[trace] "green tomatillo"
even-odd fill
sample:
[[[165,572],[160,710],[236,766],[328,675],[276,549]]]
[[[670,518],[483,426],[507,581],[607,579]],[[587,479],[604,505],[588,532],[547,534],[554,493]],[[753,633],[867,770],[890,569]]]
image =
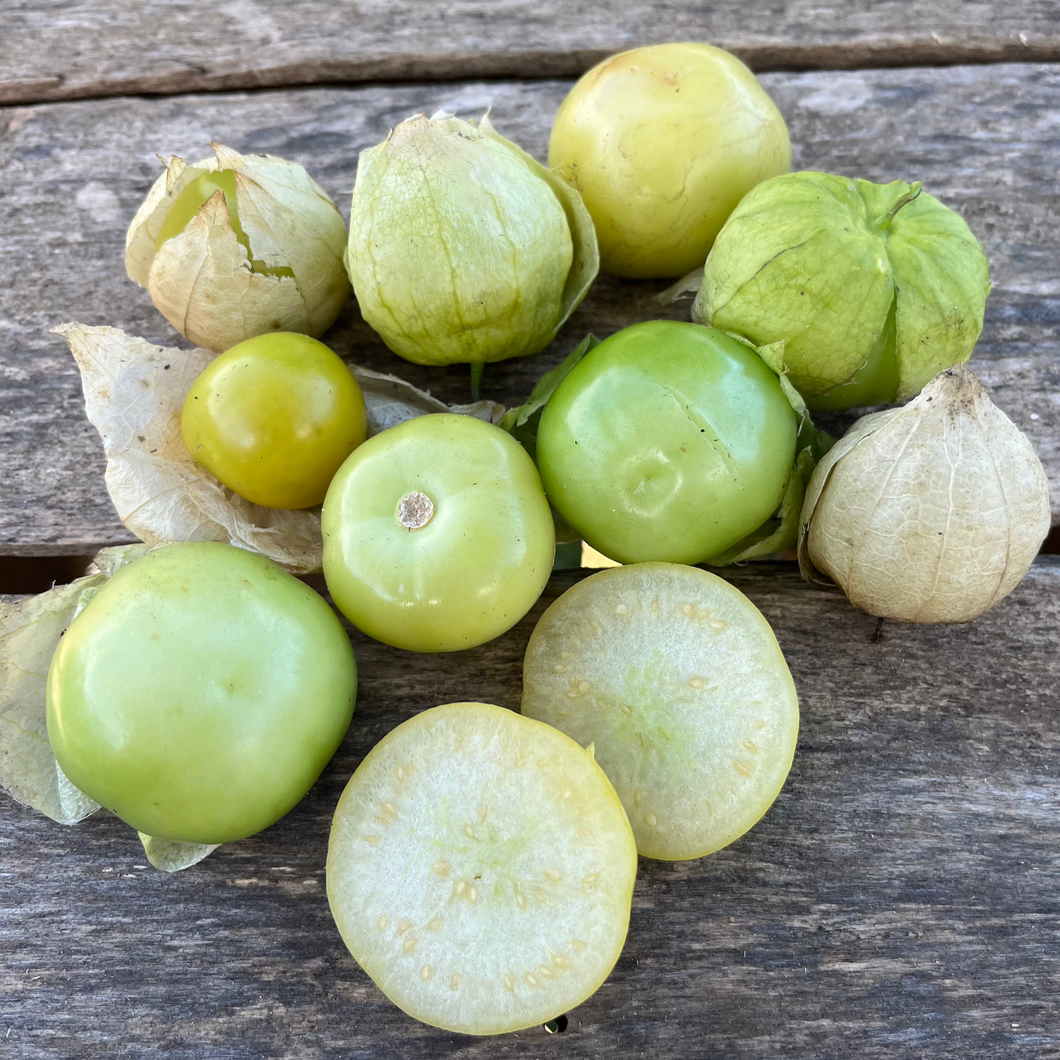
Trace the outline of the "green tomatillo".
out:
[[[611,559],[624,563],[657,560],[684,563],[722,563],[782,550],[794,543],[803,486],[822,445],[797,394],[772,372],[751,345],[715,329],[680,322],[656,321],[629,326],[592,349],[568,372],[544,406],[536,434],[536,458],[550,503],[587,543]],[[520,416],[513,416],[510,428],[517,433]]]
[[[968,360],[983,326],[984,305],[990,288],[986,255],[964,220],[916,184],[897,181],[885,185],[810,171],[778,176],[757,186],[742,200],[721,231],[706,262],[702,284],[691,313],[694,321],[741,333],[760,346],[776,344],[774,367],[784,372],[814,410],[830,410],[907,401],[941,370]]]
[[[353,196],[346,264],[363,317],[393,352],[417,364],[471,363],[480,374],[482,364],[533,354],[548,345],[587,291],[598,271],[599,258],[593,224],[577,192],[492,128],[486,116],[477,125],[445,114],[428,119],[419,114],[398,125],[384,143],[361,153]]]
[[[54,652],[47,683],[47,730],[58,765],[77,788],[148,836],[187,843],[218,844],[249,836],[278,820],[304,796],[336,750],[349,725],[356,697],[357,671],[352,649],[339,619],[316,592],[260,555],[217,542],[177,543],[153,551],[116,571],[76,616]]]
[[[466,415],[434,414],[415,417],[375,435],[353,452],[332,480],[322,511],[323,569],[329,590],[338,608],[364,633],[392,646],[424,652],[453,651],[482,644],[511,628],[537,600],[551,572],[555,551],[555,528],[537,470],[529,456],[509,434],[487,422]]]

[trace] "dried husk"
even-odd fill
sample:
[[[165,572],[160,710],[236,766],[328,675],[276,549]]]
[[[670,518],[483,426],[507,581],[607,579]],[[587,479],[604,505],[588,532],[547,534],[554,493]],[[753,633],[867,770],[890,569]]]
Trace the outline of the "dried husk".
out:
[[[1033,561],[1050,526],[1049,490],[1045,472],[1027,437],[993,403],[971,369],[961,364],[936,376],[906,407],[871,414],[858,420],[818,465],[810,481],[800,519],[799,562],[805,579],[836,582],[855,606],[875,616],[919,623],[972,621],[1013,590]]]
[[[95,557],[94,570],[86,576],[33,597],[0,602],[0,787],[17,801],[64,825],[75,825],[101,807],[72,784],[61,769],[52,752],[47,733],[46,683],[52,657],[63,634],[101,587],[118,570],[149,552],[148,545],[138,544],[105,549]],[[218,846],[178,843],[138,833],[149,862],[160,871],[178,871],[196,864]]]
[[[255,335],[284,329],[319,336],[330,327],[351,293],[342,260],[346,239],[345,224],[336,206],[301,166],[271,155],[242,155],[217,143],[212,145],[216,157],[188,165],[175,155],[162,160],[166,167],[132,221],[126,237],[127,275],[149,292],[157,308],[175,329],[197,344],[219,352]],[[235,178],[239,221],[253,251],[250,255],[237,237],[222,192],[215,192],[180,234],[155,247],[169,208],[195,178],[217,169],[231,170]],[[294,275],[271,275],[255,263],[270,269],[287,269]]]
[[[75,824],[99,808],[98,804],[78,790],[62,772],[51,751],[46,728],[46,682],[52,656],[61,637],[79,612],[117,569],[146,552],[144,544],[105,549],[96,559],[97,572],[41,594],[21,599],[0,600],[0,787],[20,802],[63,824]]]
[[[418,364],[487,363],[536,353],[550,342],[584,296],[599,270],[599,256],[593,223],[578,193],[513,143],[498,134],[485,116],[476,124],[442,113],[429,119],[421,114],[402,122],[382,144],[361,153],[352,203],[346,265],[364,318],[395,353]]]
[[[102,437],[107,464],[104,480],[121,522],[149,546],[185,541],[220,541],[261,553],[292,573],[303,574],[321,570],[322,548],[320,509],[280,510],[255,505],[224,486],[190,456],[182,440],[181,419],[184,400],[194,380],[215,355],[208,350],[159,347],[114,328],[67,324],[52,329],[65,338],[81,370],[87,415]],[[418,414],[455,411],[497,422],[503,413],[503,407],[488,401],[452,408],[394,377],[354,367],[352,371],[365,397],[370,435]]]

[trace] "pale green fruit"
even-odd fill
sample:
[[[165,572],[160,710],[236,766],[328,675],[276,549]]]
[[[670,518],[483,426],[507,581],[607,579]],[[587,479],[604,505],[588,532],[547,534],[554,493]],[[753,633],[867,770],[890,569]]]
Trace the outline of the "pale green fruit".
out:
[[[532,354],[547,346],[585,294],[598,270],[599,260],[593,224],[578,194],[516,146],[498,135],[485,117],[476,125],[453,117],[417,115],[398,125],[384,143],[361,153],[353,196],[346,265],[364,318],[394,352],[416,364],[486,363]]]
[[[968,359],[982,329],[984,306],[990,288],[986,255],[964,220],[916,184],[897,181],[885,185],[816,172],[798,172],[766,180],[744,197],[720,233],[706,262],[702,286],[692,309],[693,320],[744,334],[760,347],[783,341],[782,368],[813,409],[836,409],[906,401],[940,371]]]
[[[687,860],[711,853],[734,841],[758,821],[778,796],[792,763],[799,725],[797,693],[783,655],[767,620],[741,592],[722,579],[701,569],[670,563],[639,563],[601,571],[573,586],[548,608],[532,633],[525,656],[522,714],[556,727],[583,746],[593,744],[595,756],[621,798],[642,856],[665,860]]]
[[[327,855],[327,897],[339,931],[355,960],[394,1003],[424,1023],[465,1034],[500,1034],[544,1023],[580,1004],[599,988],[618,959],[627,933],[637,862],[635,841],[618,796],[591,752],[555,729],[488,703],[455,703],[423,711],[391,731],[363,758],[336,807]]]

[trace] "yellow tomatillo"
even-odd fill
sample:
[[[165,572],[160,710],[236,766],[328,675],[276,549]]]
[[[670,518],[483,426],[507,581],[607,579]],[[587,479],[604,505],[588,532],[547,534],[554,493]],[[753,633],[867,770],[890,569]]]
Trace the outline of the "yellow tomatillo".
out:
[[[594,67],[578,81],[557,112],[549,143],[549,163],[581,196],[596,226],[602,270],[621,276],[641,278],[678,277],[702,265],[718,232],[743,195],[762,180],[790,170],[790,143],[783,117],[748,68],[728,52],[706,44],[684,42],[645,47],[621,53]]]
[[[262,335],[239,344],[212,361],[194,383],[186,399],[182,417],[183,438],[191,455],[221,482],[250,501],[271,508],[299,509],[321,504],[336,470],[367,435],[366,409],[361,390],[344,362],[327,346],[303,335],[282,332]]]

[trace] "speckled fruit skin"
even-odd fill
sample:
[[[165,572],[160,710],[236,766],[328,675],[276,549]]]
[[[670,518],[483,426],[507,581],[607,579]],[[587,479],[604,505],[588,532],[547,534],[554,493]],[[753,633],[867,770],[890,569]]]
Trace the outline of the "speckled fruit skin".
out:
[[[744,194],[761,181],[791,169],[790,141],[784,119],[749,69],[731,54],[707,44],[687,42],[651,46],[623,52],[594,67],[579,80],[558,110],[549,144],[549,162],[579,192],[595,223],[603,271],[630,278],[678,277],[702,266],[717,233]]]
[[[346,458],[367,437],[367,413],[360,387],[341,358],[317,340],[294,333],[279,332],[252,338],[230,349],[210,363],[191,386],[182,411],[182,435],[190,454],[221,482],[251,502],[276,509],[302,509],[322,503],[331,479]]]
[[[279,819],[304,796],[336,750],[350,723],[356,697],[357,667],[349,640],[334,612],[316,592],[260,555],[219,543],[182,543],[161,547],[117,571],[74,620],[54,653],[47,682],[47,725],[51,747],[62,770],[78,788],[138,830],[157,838],[216,845],[252,835]]]

